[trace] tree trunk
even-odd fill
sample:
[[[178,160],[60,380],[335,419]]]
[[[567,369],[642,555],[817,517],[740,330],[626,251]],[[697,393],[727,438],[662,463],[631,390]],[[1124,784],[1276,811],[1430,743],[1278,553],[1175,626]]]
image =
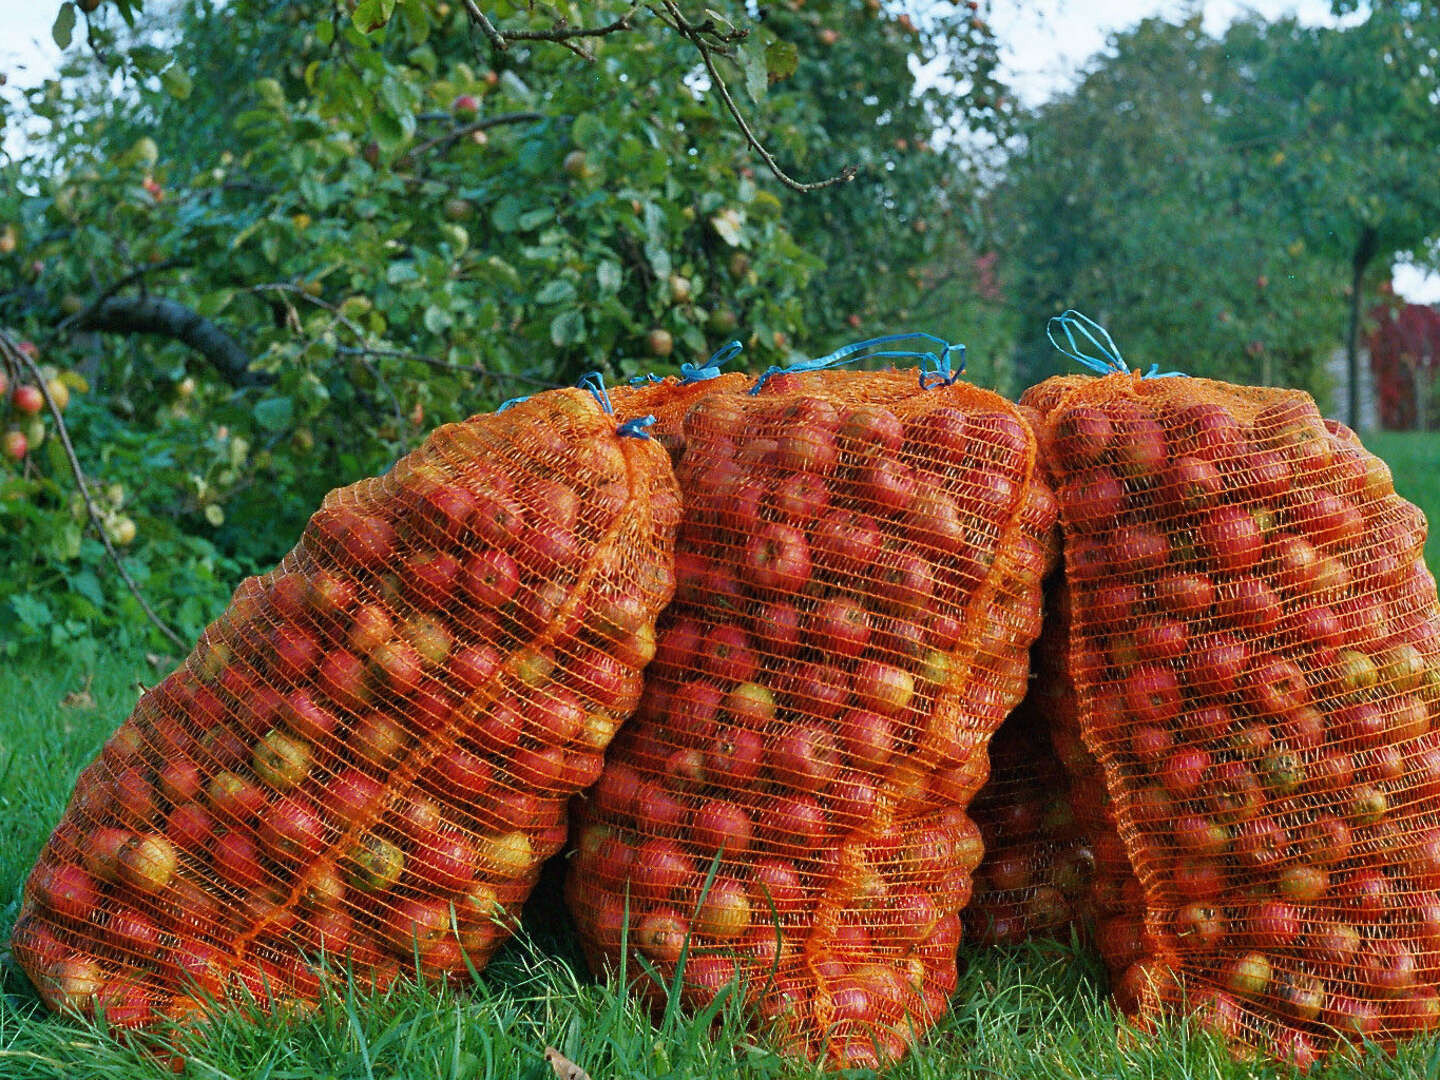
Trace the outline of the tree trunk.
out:
[[[1365,270],[1378,252],[1378,235],[1372,227],[1367,226],[1362,229],[1352,260],[1351,312],[1347,344],[1347,426],[1359,431],[1360,395],[1359,350],[1359,335],[1362,313],[1362,289]]]

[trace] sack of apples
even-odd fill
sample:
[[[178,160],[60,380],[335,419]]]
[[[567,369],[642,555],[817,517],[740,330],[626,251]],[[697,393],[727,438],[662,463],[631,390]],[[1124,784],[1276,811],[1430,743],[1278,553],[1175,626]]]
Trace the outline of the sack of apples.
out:
[[[69,807],[30,875],[13,941],[15,955],[51,1007],[88,1013],[100,1009],[119,1028],[182,1015],[238,989],[261,1001],[314,999],[329,971],[381,985],[405,969],[443,978],[478,970],[509,931],[506,913],[525,900],[542,860],[566,841],[566,800],[599,776],[605,748],[640,696],[641,670],[654,651],[653,621],[673,591],[673,540],[680,500],[664,450],[608,413],[603,394],[573,389],[543,393],[504,411],[440,428],[387,474],[330,493],[291,553],[268,575],[247,580],[180,668],[146,694],[79,780]]]
[[[1325,421],[1305,393],[1177,377],[1144,377],[1127,371],[1102,330],[1068,312],[1060,328],[1104,343],[1104,375],[1051,380],[1027,393],[1026,402],[1041,412],[1042,458],[1060,499],[1071,643],[1059,700],[1073,693],[1073,707],[1055,736],[1082,822],[1111,824],[1113,835],[1096,835],[1098,942],[1115,974],[1120,1005],[1143,1019],[1186,1010],[1236,1045],[1306,1067],[1339,1042],[1365,1040],[1388,1044],[1440,1022],[1440,615],[1434,579],[1423,564],[1424,515],[1394,493],[1388,470],[1342,425]]]
[[[771,371],[747,387],[700,393],[670,433],[685,510],[677,538],[677,594],[662,620],[641,707],[610,750],[604,775],[585,803],[566,892],[593,967],[618,969],[626,945],[638,990],[658,1004],[677,975],[686,1001],[698,1007],[731,985],[787,1050],[836,1066],[875,1066],[895,1060],[941,1015],[955,986],[960,917],[982,849],[965,807],[986,777],[988,739],[1026,690],[1028,646],[1039,632],[1040,588],[1055,511],[1053,499],[1036,474],[1033,437],[1013,404],[958,382],[938,365],[928,372]]]
[[[990,746],[990,775],[968,810],[981,832],[985,856],[973,875],[972,898],[962,914],[965,940],[978,945],[1011,945],[1040,936],[1069,940],[1073,934],[1087,936],[1090,923],[1090,890],[1096,864],[1087,834],[1075,815],[1064,770],[1050,745],[1049,719],[1028,700],[1000,726]]]

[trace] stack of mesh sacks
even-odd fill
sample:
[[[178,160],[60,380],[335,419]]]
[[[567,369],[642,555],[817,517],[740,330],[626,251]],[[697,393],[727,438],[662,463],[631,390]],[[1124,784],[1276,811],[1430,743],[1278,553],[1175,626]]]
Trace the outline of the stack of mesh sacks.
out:
[[[1424,515],[1394,494],[1388,470],[1342,425],[1324,421],[1303,392],[1238,387],[1207,380],[1117,375],[1049,380],[1024,398],[1042,414],[1042,455],[1062,507],[1067,593],[1059,606],[1070,627],[1055,737],[1097,859],[1098,942],[1112,971],[1121,1007],[1145,1019],[1191,1010],[1236,1047],[1307,1065],[1342,1040],[1394,1041],[1437,1024],[1440,1002],[1440,621],[1435,582],[1422,561]]]
[[[654,653],[653,621],[673,592],[673,538],[680,498],[664,450],[650,439],[624,437],[590,392],[567,390],[543,394],[504,412],[441,428],[384,476],[331,492],[294,549],[273,572],[244,582],[181,668],[148,693],[80,778],[70,804],[29,879],[14,936],[14,953],[52,1008],[104,1013],[112,1025],[130,1027],[188,1014],[212,997],[245,990],[261,1001],[315,998],[329,970],[381,985],[403,970],[456,978],[483,967],[533,884],[541,862],[566,841],[566,800],[598,777],[608,742],[639,699],[642,669]]]
[[[1094,858],[1086,831],[1072,807],[1067,776],[1051,745],[1051,718],[1031,695],[1001,726],[990,746],[990,776],[968,810],[981,832],[985,854],[973,877],[973,895],[962,915],[966,942],[984,946],[1011,945],[1035,938],[1065,939],[1089,934]]]
[[[673,445],[686,509],[677,538],[677,598],[663,618],[641,708],[611,749],[605,774],[587,801],[567,882],[567,898],[594,967],[619,969],[623,942],[640,955],[627,963],[640,991],[658,1005],[678,970],[685,1000],[698,1007],[731,983],[786,1050],[835,1066],[873,1066],[894,1061],[941,1015],[955,986],[960,917],[981,852],[978,831],[964,810],[988,772],[986,744],[1027,687],[1027,649],[1040,630],[1040,590],[1055,513],[1053,498],[1035,474],[1034,438],[1013,404],[964,384],[922,389],[911,373],[785,373],[742,390],[647,389],[616,406],[653,412],[673,391],[695,401],[657,426],[657,437]]]

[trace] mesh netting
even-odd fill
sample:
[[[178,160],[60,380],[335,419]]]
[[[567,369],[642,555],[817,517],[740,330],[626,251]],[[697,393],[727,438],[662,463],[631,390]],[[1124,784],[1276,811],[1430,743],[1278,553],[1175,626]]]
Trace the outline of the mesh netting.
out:
[[[1070,646],[1058,687],[1055,740],[1096,857],[1097,940],[1114,973],[1121,1006],[1145,1018],[1185,1008],[1237,1044],[1305,1064],[1341,1039],[1388,1042],[1436,1024],[1440,1001],[1440,617],[1434,580],[1421,559],[1427,524],[1419,510],[1394,494],[1387,468],[1344,427],[1324,420],[1302,392],[1237,387],[1201,379],[1116,377],[1050,380],[1025,398],[1046,415],[1041,435],[1063,514]]]
[[[642,705],[610,752],[605,773],[588,801],[567,883],[567,897],[594,967],[616,967],[627,940],[639,991],[658,1004],[680,967],[684,998],[698,1007],[734,980],[759,1021],[776,1031],[788,1050],[839,1065],[872,1065],[894,1059],[942,1013],[955,984],[959,918],[982,847],[964,808],[986,777],[988,738],[1024,694],[1028,647],[1040,630],[1040,593],[1055,502],[1034,474],[1033,437],[1012,404],[964,384],[920,390],[915,373],[827,372],[773,374],[756,394],[708,391],[683,415],[678,473],[686,508],[677,540],[677,597],[663,619]]]
[[[972,899],[961,915],[966,940],[979,945],[1011,945],[1035,937],[1088,936],[1092,921],[1091,892],[1095,863],[1088,836],[1072,807],[1068,777],[1051,742],[1064,701],[1053,700],[1053,691],[1063,684],[1054,665],[1065,641],[1055,630],[1059,622],[1047,608],[1045,626],[1032,654],[1032,669],[1036,673],[1026,698],[997,732],[990,746],[991,773],[969,808],[984,841],[985,857],[975,872]]]
[[[29,878],[13,941],[16,956],[51,1007],[104,1013],[122,1028],[189,1013],[205,998],[243,989],[261,1001],[314,998],[329,971],[351,970],[362,983],[384,984],[402,970],[455,978],[482,967],[509,930],[508,916],[527,896],[542,860],[565,843],[567,797],[595,782],[612,735],[640,698],[641,670],[654,653],[653,621],[673,591],[673,538],[680,502],[666,454],[650,439],[623,437],[586,391],[542,394],[510,410],[441,428],[384,476],[331,492],[283,563],[264,577],[247,579],[180,669],[148,692],[80,778],[69,806]]]

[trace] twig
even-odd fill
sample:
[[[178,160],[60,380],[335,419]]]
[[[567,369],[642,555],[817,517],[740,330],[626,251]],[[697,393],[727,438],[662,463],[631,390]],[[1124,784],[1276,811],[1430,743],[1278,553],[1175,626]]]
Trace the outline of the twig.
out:
[[[349,355],[361,354],[412,361],[440,369],[470,374],[499,381],[511,380],[549,389],[562,385],[551,381],[519,373],[499,372],[478,366],[468,366],[457,364],[434,357],[405,350],[364,346],[337,346],[337,353]]]
[[[66,317],[56,324],[56,331],[66,331],[71,324],[82,323],[95,314],[103,303],[130,285],[145,278],[149,275],[173,268],[189,265],[188,259],[170,258],[154,264],[146,264],[133,270],[102,290],[95,300],[82,310]]]
[[[299,296],[304,300],[329,312],[336,322],[347,329],[359,341],[365,341],[365,332],[352,320],[342,314],[337,306],[310,294],[298,286],[282,282],[253,286],[251,290],[255,292],[270,291]],[[404,412],[397,396],[378,369],[362,354],[357,357],[378,385],[390,399],[398,426],[403,430],[405,422]],[[298,330],[298,318],[293,305],[287,302],[286,307],[294,318]],[[336,345],[337,353],[344,347]]]
[[[0,350],[10,361],[24,366],[35,380],[55,423],[58,435],[86,507],[90,522],[99,536],[110,559],[129,590],[151,622],[175,645],[183,651],[188,648],[184,640],[159,617],[146,600],[112,544],[90,494],[88,483],[75,453],[63,416],[37,366],[4,331],[0,331]]]
[[[847,165],[836,175],[820,182],[806,183],[795,180],[784,171],[752,131],[733,99],[725,82],[713,60],[711,45],[705,41],[703,33],[695,26],[686,20],[673,0],[660,0],[674,20],[676,30],[694,44],[709,74],[713,86],[749,144],[777,179],[788,188],[803,193],[822,189],[850,181],[857,174],[854,165]]]
[[[598,38],[634,29],[631,20],[640,6],[640,0],[635,0],[624,14],[610,24],[593,27],[572,27],[560,20],[550,30],[515,30],[499,31],[473,0],[463,0],[467,12],[497,51],[507,51],[510,41],[545,41],[562,45],[588,61],[593,61],[595,56],[576,44],[577,40]]]
[[[516,112],[495,115],[481,119],[420,143],[406,152],[397,164],[402,164],[437,146],[448,146],[472,133],[503,125],[540,121],[546,118],[544,114],[536,112]]]

